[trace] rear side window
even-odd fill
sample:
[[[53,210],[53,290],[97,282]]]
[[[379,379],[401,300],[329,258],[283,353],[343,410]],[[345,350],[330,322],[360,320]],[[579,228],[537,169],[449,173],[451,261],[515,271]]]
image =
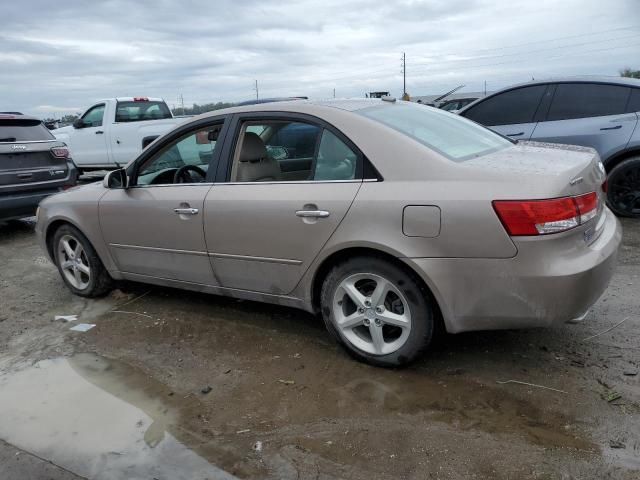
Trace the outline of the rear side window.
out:
[[[601,84],[578,83],[574,84],[558,84],[546,121],[561,120],[623,114],[629,98],[630,88],[621,86]]]
[[[151,120],[172,118],[171,112],[164,102],[144,101],[132,101],[128,102],[117,102],[115,121],[118,122],[131,122]]]
[[[627,112],[640,112],[640,88],[633,88],[632,91],[628,106],[627,107]]]
[[[0,143],[28,141],[48,141],[54,139],[54,137],[41,121],[35,120],[3,119],[0,119]]]
[[[459,162],[513,146],[513,142],[488,129],[467,120],[459,116],[437,109],[424,107],[417,104],[403,104],[384,105],[362,109],[357,112],[396,130],[454,161]]]
[[[465,117],[487,126],[491,126],[515,124],[528,123],[533,121],[538,106],[547,87],[546,85],[537,85],[535,86],[525,87],[512,90],[490,97],[463,113]]]

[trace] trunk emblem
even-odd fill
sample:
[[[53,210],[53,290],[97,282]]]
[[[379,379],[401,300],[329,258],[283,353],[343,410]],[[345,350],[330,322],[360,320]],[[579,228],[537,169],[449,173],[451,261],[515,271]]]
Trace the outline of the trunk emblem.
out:
[[[21,145],[15,144],[10,148],[13,150],[26,150],[27,148],[27,146],[25,145]]]
[[[573,179],[568,183],[572,186],[574,186],[582,182],[583,182],[583,177],[577,177]]]

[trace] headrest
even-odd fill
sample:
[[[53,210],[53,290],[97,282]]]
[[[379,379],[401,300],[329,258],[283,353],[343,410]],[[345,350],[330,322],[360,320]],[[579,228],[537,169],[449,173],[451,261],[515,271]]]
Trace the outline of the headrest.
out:
[[[255,132],[245,132],[239,159],[240,162],[257,162],[268,157],[267,150],[263,141]]]

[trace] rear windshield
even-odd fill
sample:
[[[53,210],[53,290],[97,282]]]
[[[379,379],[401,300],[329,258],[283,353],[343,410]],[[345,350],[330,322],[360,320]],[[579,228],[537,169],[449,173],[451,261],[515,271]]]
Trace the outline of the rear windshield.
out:
[[[172,118],[172,115],[169,109],[165,103],[161,101],[126,101],[117,103],[115,122],[131,122],[151,120]]]
[[[453,161],[459,162],[480,156],[512,146],[513,142],[491,131],[464,118],[437,109],[416,104],[401,103],[383,105],[362,109],[358,113],[384,124],[398,131],[432,149]]]
[[[0,143],[28,141],[48,141],[55,138],[40,120],[35,120],[0,119]]]

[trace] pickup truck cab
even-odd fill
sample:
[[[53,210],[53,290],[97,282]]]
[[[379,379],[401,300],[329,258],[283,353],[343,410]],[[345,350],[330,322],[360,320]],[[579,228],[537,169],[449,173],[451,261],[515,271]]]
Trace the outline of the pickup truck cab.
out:
[[[136,97],[122,97],[102,100],[90,106],[73,125],[51,131],[57,139],[66,143],[76,164],[83,170],[112,169],[124,165],[137,156],[150,141],[162,135],[184,120],[174,118],[169,108],[161,98]]]

